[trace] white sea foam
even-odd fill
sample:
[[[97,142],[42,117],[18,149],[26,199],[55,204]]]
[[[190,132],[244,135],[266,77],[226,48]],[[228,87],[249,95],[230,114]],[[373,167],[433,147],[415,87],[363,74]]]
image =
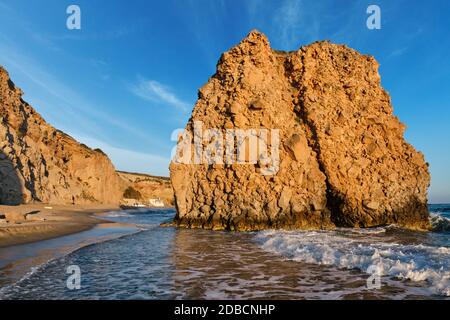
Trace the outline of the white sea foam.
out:
[[[4,294],[13,287],[25,281],[31,277],[36,273],[43,269],[48,265],[55,260],[55,258],[51,258],[44,262],[39,265],[31,267],[29,271],[22,275],[20,279],[14,283],[11,284],[3,287],[0,287],[0,300],[4,300],[5,299]]]
[[[119,211],[112,211],[104,213],[102,216],[105,217],[113,218],[118,217],[128,217],[130,215],[127,211],[123,210]]]
[[[432,230],[440,232],[441,231],[450,231],[450,219],[447,218],[437,213],[432,212],[431,214],[430,212],[430,221],[432,226]]]
[[[417,245],[396,243],[383,236],[372,236],[373,233],[381,233],[381,228],[367,230],[307,231],[265,231],[256,235],[256,240],[264,250],[281,255],[291,260],[308,263],[333,266],[344,269],[357,269],[369,273],[368,267],[374,265],[379,273],[386,276],[415,281],[424,281],[424,285],[430,288],[433,293],[450,297],[450,247],[434,247],[421,244]],[[367,236],[357,235],[366,232]]]

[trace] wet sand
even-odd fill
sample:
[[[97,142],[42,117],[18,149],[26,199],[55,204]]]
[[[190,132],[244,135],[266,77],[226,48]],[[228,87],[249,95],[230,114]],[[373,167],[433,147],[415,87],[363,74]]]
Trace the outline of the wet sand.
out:
[[[8,217],[14,216],[17,220],[7,223],[5,218],[0,220],[0,248],[50,239],[88,230],[101,223],[105,223],[105,221],[94,217],[93,215],[112,210],[118,210],[118,207],[101,205],[85,205],[58,205],[30,204],[29,205],[11,206],[6,206],[0,205],[0,216],[8,212]],[[25,215],[24,220],[20,219]]]
[[[0,248],[0,295],[5,286],[11,285],[31,274],[48,263],[53,260],[67,255],[81,248],[97,243],[117,238],[132,233],[137,232],[139,229],[131,225],[120,223],[101,223],[88,230],[59,237],[50,239]]]

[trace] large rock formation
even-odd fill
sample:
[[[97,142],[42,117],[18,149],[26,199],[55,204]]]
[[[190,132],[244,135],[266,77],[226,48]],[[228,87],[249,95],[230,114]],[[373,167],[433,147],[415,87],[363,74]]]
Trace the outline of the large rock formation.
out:
[[[99,203],[118,204],[122,196],[119,179],[112,164],[106,155],[100,150],[93,150],[79,143],[69,136],[47,124],[43,118],[28,104],[22,100],[22,91],[14,85],[6,71],[0,67],[0,204],[17,204],[33,202],[39,202],[59,204],[70,204],[74,201],[78,204]]]
[[[406,142],[403,137],[404,125],[394,116],[389,95],[381,87],[377,63],[373,57],[361,54],[345,46],[322,42],[317,42],[292,52],[282,52],[271,49],[268,40],[263,34],[253,31],[238,45],[221,56],[216,73],[199,91],[199,97],[186,128],[186,133],[179,145],[185,145],[191,136],[202,140],[199,145],[206,151],[213,141],[203,135],[205,129],[214,128],[225,136],[228,129],[279,129],[279,166],[272,176],[264,169],[265,161],[242,164],[216,161],[203,164],[188,164],[178,159],[178,163],[172,162],[170,168],[177,209],[175,224],[181,226],[233,230],[255,230],[269,228],[299,228],[368,227],[394,223],[407,228],[428,229],[427,193],[430,177],[423,155]],[[269,148],[276,145],[276,137],[267,140]],[[247,148],[244,160],[252,160]]]

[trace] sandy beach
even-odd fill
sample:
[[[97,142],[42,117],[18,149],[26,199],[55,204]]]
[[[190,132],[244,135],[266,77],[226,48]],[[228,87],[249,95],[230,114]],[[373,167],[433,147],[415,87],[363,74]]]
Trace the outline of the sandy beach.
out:
[[[87,230],[101,223],[105,223],[105,220],[96,219],[93,215],[112,210],[117,210],[118,207],[103,205],[56,205],[34,204],[27,204],[29,205],[9,206],[0,205],[0,215],[4,216],[0,223],[0,247],[4,247],[49,239],[62,236]]]

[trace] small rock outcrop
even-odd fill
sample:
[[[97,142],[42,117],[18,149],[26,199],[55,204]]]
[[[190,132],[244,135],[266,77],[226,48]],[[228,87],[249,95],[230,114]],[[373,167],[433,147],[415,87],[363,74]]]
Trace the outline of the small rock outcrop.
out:
[[[203,150],[199,155],[195,148],[182,156],[195,159],[190,163],[178,160],[171,163],[170,170],[177,211],[174,224],[185,227],[232,230],[257,230],[269,228],[304,229],[343,227],[368,227],[392,224],[414,229],[428,229],[427,190],[430,178],[424,156],[405,141],[403,137],[405,126],[394,116],[390,98],[381,86],[377,63],[373,57],[361,54],[345,46],[322,42],[317,42],[292,52],[282,52],[271,49],[267,37],[253,30],[240,44],[223,54],[217,66],[217,72],[199,91],[199,97],[179,145],[193,144]],[[248,151],[240,153],[246,162],[226,162],[227,153],[219,154],[217,160],[223,155],[225,161],[202,161],[212,143],[211,134],[203,134],[210,128],[215,129],[224,137],[227,133],[241,130],[260,129],[279,133],[268,140],[267,149],[279,154],[272,174],[265,169],[267,162],[259,156],[254,160]],[[238,150],[240,141],[232,143]]]
[[[39,202],[59,204],[90,204],[94,203],[113,204],[119,204],[122,195],[119,178],[109,158],[100,150],[93,150],[75,140],[71,137],[48,124],[31,106],[22,99],[22,91],[14,85],[6,71],[0,67],[0,204],[6,204],[13,205],[32,202]]]

